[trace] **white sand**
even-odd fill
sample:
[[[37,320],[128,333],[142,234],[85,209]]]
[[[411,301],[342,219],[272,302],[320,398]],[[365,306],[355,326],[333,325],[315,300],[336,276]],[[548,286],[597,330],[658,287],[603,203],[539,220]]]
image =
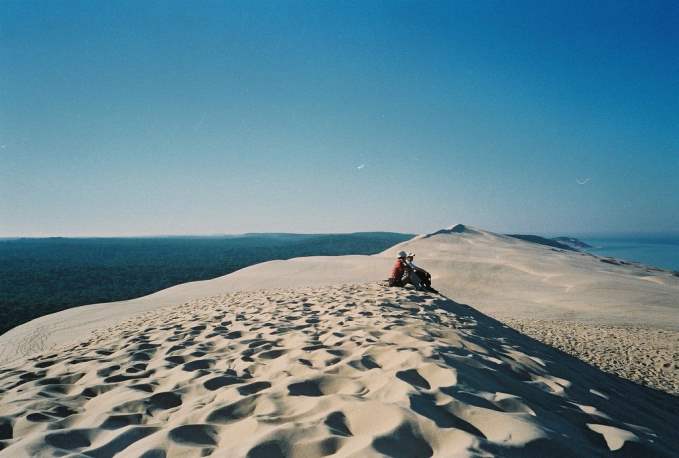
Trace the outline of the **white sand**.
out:
[[[652,270],[646,267],[611,265],[587,254],[563,251],[468,227],[457,226],[439,234],[417,237],[373,256],[310,257],[262,263],[212,280],[182,284],[142,298],[119,302],[78,307],[42,317],[15,328],[0,336],[0,362],[45,351],[60,345],[87,337],[93,330],[109,326],[142,312],[207,296],[242,290],[305,286],[319,286],[352,282],[378,281],[387,277],[396,252],[402,249],[415,252],[417,262],[432,273],[436,288],[450,298],[473,306],[483,312],[499,318],[561,320],[679,330],[679,278],[666,271]]]
[[[514,329],[594,365],[601,369],[619,376],[679,396],[679,332],[661,329],[588,324],[558,320],[506,320],[502,320]]]
[[[95,333],[91,339],[58,352],[16,362],[0,370],[0,433],[1,457],[56,456],[124,456],[313,457],[328,456],[347,457],[556,456],[605,456],[613,452],[628,456],[672,456],[679,446],[676,433],[678,399],[612,376],[524,336],[466,306],[437,295],[370,284],[233,293],[149,312]]]
[[[418,237],[374,256],[313,257],[263,263],[210,281],[187,283],[135,300],[78,307],[34,320],[0,337],[0,456],[145,456],[295,457],[340,456],[607,456],[670,456],[678,450],[679,398],[616,377],[517,332],[474,309],[503,320],[539,339],[615,374],[673,393],[679,384],[676,356],[679,351],[679,279],[667,272],[636,265],[614,265],[589,255],[557,250],[471,228],[457,227],[434,235]],[[433,274],[434,284],[445,296],[380,286],[377,281],[386,277],[396,251],[416,251],[416,260]]]

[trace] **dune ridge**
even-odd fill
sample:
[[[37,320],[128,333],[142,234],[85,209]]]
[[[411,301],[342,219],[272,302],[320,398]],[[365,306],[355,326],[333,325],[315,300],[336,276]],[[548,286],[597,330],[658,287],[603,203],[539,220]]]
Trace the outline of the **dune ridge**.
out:
[[[236,292],[151,311],[95,333],[91,338],[50,354],[42,354],[0,369],[0,457],[71,455],[76,456],[213,456],[236,457],[396,456],[409,457],[489,455],[514,456],[670,456],[679,446],[674,427],[679,409],[677,398],[612,376],[523,335],[472,308],[439,295],[369,283],[306,288]]]
[[[212,280],[181,284],[138,299],[78,307],[42,317],[15,328],[0,336],[0,363],[46,351],[69,342],[85,338],[94,330],[110,326],[143,312],[208,296],[231,292],[273,288],[319,286],[356,282],[378,281],[387,277],[395,253],[400,250],[415,251],[417,261],[432,273],[436,287],[449,297],[470,304],[484,313],[500,319],[561,320],[616,326],[633,326],[652,329],[659,328],[679,332],[679,279],[670,272],[643,265],[617,263],[585,253],[561,250],[494,233],[459,223],[443,230],[415,237],[374,256],[320,256],[262,263]]]

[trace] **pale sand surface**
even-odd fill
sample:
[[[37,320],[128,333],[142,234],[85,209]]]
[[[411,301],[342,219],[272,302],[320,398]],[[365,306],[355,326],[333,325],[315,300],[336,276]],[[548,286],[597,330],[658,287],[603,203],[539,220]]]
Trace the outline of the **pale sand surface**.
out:
[[[255,265],[216,279],[181,284],[144,297],[129,300],[76,307],[41,317],[12,329],[0,336],[0,363],[48,350],[57,346],[84,338],[97,329],[108,327],[141,313],[170,305],[175,305],[203,297],[239,290],[333,284],[355,281],[376,281],[384,277],[391,264],[391,260],[383,257],[367,256],[350,256],[322,257],[296,258],[289,261],[272,261]]]
[[[0,375],[0,457],[69,455],[98,457],[114,455],[135,457],[180,456],[260,457],[375,456],[425,457],[478,456],[672,456],[678,448],[679,398],[615,377],[521,334],[467,306],[441,296],[372,283],[282,290],[235,292],[150,311],[100,330],[81,343],[3,365]]]
[[[504,319],[532,319],[577,321],[596,325],[633,326],[650,329],[658,328],[679,331],[679,279],[668,272],[637,265],[613,265],[587,254],[563,251],[468,227],[458,226],[449,230],[412,239],[373,256],[312,257],[262,263],[216,279],[179,285],[142,298],[107,304],[97,304],[74,308],[39,318],[9,331],[0,337],[0,363],[44,351],[59,345],[84,338],[96,329],[113,325],[142,312],[199,298],[233,291],[283,287],[318,286],[351,282],[375,281],[386,278],[396,252],[402,249],[417,252],[416,261],[432,273],[435,287],[449,297],[472,306],[487,314]]]
[[[535,320],[524,320],[504,319],[503,322],[523,333],[581,359],[606,371],[648,386],[674,394],[679,396],[679,332],[661,329],[652,329],[586,324],[578,322]]]

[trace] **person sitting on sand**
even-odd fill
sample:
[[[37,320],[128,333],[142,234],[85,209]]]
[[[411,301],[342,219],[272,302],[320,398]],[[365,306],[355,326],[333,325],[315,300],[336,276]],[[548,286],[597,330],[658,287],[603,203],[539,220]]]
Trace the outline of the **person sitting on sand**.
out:
[[[409,283],[413,285],[418,290],[424,290],[439,293],[431,287],[431,276],[427,271],[416,266],[413,261],[414,254],[401,251],[397,255],[397,259],[392,269],[390,277],[388,281],[389,286],[398,286],[402,287]]]
[[[409,268],[410,274],[411,278],[411,282],[414,286],[419,284],[422,288],[431,290],[431,277],[430,273],[423,269],[415,265],[414,260],[415,253],[409,252],[406,257],[406,263]]]
[[[403,251],[398,252],[396,261],[392,269],[388,282],[390,286],[398,286],[403,287],[409,280],[409,270],[410,268],[406,262],[407,253]]]

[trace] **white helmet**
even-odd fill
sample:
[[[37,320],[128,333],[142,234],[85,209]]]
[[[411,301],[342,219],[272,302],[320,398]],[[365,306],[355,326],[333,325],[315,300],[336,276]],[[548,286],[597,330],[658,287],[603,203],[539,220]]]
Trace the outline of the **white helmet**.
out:
[[[404,251],[399,251],[397,254],[397,258],[403,258],[407,257],[407,253]]]

